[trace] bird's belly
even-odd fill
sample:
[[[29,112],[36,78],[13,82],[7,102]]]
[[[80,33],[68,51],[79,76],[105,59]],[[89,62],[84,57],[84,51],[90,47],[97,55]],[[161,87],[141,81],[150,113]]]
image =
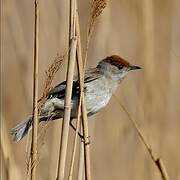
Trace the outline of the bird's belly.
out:
[[[101,84],[97,84],[97,87],[96,84],[92,85],[94,86],[90,85],[87,88],[86,94],[85,92],[86,97],[85,95],[87,109],[88,115],[90,115],[94,114],[107,105],[110,99],[112,94],[110,90],[104,85],[106,84],[99,85]]]
[[[85,96],[87,112],[89,116],[94,114],[107,105],[112,95],[113,91],[113,89],[115,89],[117,85],[112,84],[108,84],[110,83],[106,80],[102,79],[100,81],[98,80],[93,81],[86,84]],[[64,99],[53,98],[48,100],[47,101],[42,109],[42,113],[45,114],[45,115],[57,110],[62,112],[61,115],[62,116],[63,116],[64,110]],[[74,96],[72,99],[71,106],[71,117],[75,118],[77,115],[78,106],[79,102],[78,96]]]

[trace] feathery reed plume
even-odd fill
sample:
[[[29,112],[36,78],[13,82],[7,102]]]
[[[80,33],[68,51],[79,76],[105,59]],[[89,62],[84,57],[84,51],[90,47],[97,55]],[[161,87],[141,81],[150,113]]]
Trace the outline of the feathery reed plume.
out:
[[[87,39],[85,50],[84,65],[84,71],[85,73],[85,69],[87,57],[88,52],[89,44],[93,31],[93,29],[96,19],[100,16],[107,5],[107,0],[93,0],[91,9],[91,13],[90,17],[89,22],[87,33]]]
[[[57,55],[52,63],[45,72],[46,76],[46,77],[42,94],[41,98],[39,98],[38,103],[38,114],[40,114],[42,106],[43,106],[47,98],[48,93],[51,89],[53,80],[56,74],[62,66],[62,64],[64,60],[67,55],[67,52],[65,52],[62,56]],[[27,171],[27,175],[25,176],[29,177],[31,166],[31,159],[30,157],[28,148],[30,144],[30,137],[28,132],[28,135],[26,145],[26,157]],[[51,120],[47,121],[45,127],[44,125],[40,131],[39,130],[38,136],[38,140],[45,132],[48,126],[48,122]]]
[[[160,157],[156,157],[154,154],[154,152],[148,142],[146,141],[144,136],[142,132],[138,126],[136,122],[131,116],[129,112],[126,108],[115,95],[114,96],[118,103],[121,107],[123,110],[127,115],[129,119],[132,123],[133,127],[134,127],[138,134],[138,135],[142,141],[146,148],[152,160],[158,169],[160,173],[163,180],[169,180],[169,177],[167,173],[166,169],[162,160]]]
[[[49,92],[52,88],[52,82],[57,72],[58,72],[62,65],[62,63],[64,59],[67,55],[67,52],[64,53],[64,54],[60,56],[58,54],[55,58],[53,62],[49,67],[47,71],[45,71],[46,75],[46,78],[43,91],[41,98],[38,101],[38,109],[40,115],[41,111],[41,110],[44,104],[47,99],[47,97]],[[49,120],[46,122],[45,126],[42,126],[42,128],[40,132],[39,131],[38,140],[44,133],[45,135],[45,132],[48,127],[48,121],[49,123],[51,119],[47,119]]]
[[[88,37],[92,32],[92,30],[95,22],[98,16],[99,17],[102,13],[105,8],[106,8],[107,4],[107,0],[93,0],[92,4],[92,8],[91,13],[89,26],[88,33]]]
[[[45,72],[46,74],[46,78],[43,91],[41,98],[38,100],[39,110],[39,114],[41,110],[41,108],[44,104],[45,100],[46,101],[49,90],[50,91],[52,87],[51,85],[56,73],[57,73],[60,68],[61,68],[62,64],[63,61],[67,54],[68,53],[65,53],[61,56],[59,56],[59,55],[55,58],[53,62],[49,67],[47,71]]]

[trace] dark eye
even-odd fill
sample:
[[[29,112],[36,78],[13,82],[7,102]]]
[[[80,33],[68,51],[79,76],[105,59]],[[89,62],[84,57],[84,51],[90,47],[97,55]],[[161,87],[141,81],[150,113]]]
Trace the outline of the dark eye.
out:
[[[123,67],[123,65],[119,65],[118,68],[118,69],[122,69]]]

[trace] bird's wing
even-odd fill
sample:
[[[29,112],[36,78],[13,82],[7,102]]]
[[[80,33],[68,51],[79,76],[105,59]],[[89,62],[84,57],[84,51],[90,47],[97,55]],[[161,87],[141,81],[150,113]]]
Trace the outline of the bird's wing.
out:
[[[94,68],[90,68],[92,69],[87,70],[85,74],[84,82],[85,84],[100,78],[102,75],[99,70],[100,69]]]
[[[66,81],[63,81],[63,82],[54,87],[48,94],[48,99],[55,98],[55,97],[60,99],[64,99],[65,95],[66,85]],[[78,81],[73,81],[73,94],[78,93],[79,91],[79,85]]]
[[[54,87],[48,94],[48,98],[50,99],[51,98],[58,97],[56,98],[63,99],[65,97],[66,83],[66,81],[63,81],[63,82]],[[101,77],[102,75],[97,68],[93,68],[88,70],[87,70],[85,74],[85,78],[84,81],[85,85],[84,85],[86,89],[86,84]],[[73,87],[72,92],[73,90],[73,95],[77,94],[78,96],[80,91],[79,88],[79,81],[77,76],[75,76],[73,82]]]
[[[87,70],[86,70],[84,79],[84,83],[85,85],[90,82],[94,80],[99,79],[102,75],[98,69],[96,68],[92,68]],[[75,76],[74,79],[76,81],[78,81],[79,77],[78,79],[78,76]]]

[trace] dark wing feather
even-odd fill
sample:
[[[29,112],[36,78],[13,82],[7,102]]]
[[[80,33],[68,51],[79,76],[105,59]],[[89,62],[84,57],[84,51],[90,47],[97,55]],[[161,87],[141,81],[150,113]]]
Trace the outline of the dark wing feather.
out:
[[[54,87],[49,93],[48,96],[48,98],[52,98],[56,97],[60,99],[63,99],[65,96],[66,85],[66,81],[63,81],[63,82]],[[92,68],[94,69],[87,70],[85,74],[85,78],[84,83],[85,83],[85,87],[86,89],[86,84],[97,79],[101,77],[102,74],[101,74],[97,68]],[[78,77],[76,76],[73,81],[73,87],[72,92],[73,90],[72,94],[75,95],[79,95],[80,92],[79,85]]]
[[[86,86],[86,83],[88,83],[95,80],[100,78],[102,75],[99,70],[98,68],[92,68],[88,70],[86,70],[85,75],[84,82]],[[78,76],[74,76],[76,77],[73,79],[78,80]]]
[[[63,81],[63,82],[54,87],[48,94],[48,99],[55,98],[55,97],[61,99],[63,99],[65,96],[66,85],[66,81]],[[77,81],[73,81],[73,90],[72,90],[74,95],[79,93],[79,82]]]
[[[48,94],[48,99],[55,97],[60,98],[61,98],[61,95],[63,97],[65,95],[66,83],[64,80],[63,82],[54,87]]]

